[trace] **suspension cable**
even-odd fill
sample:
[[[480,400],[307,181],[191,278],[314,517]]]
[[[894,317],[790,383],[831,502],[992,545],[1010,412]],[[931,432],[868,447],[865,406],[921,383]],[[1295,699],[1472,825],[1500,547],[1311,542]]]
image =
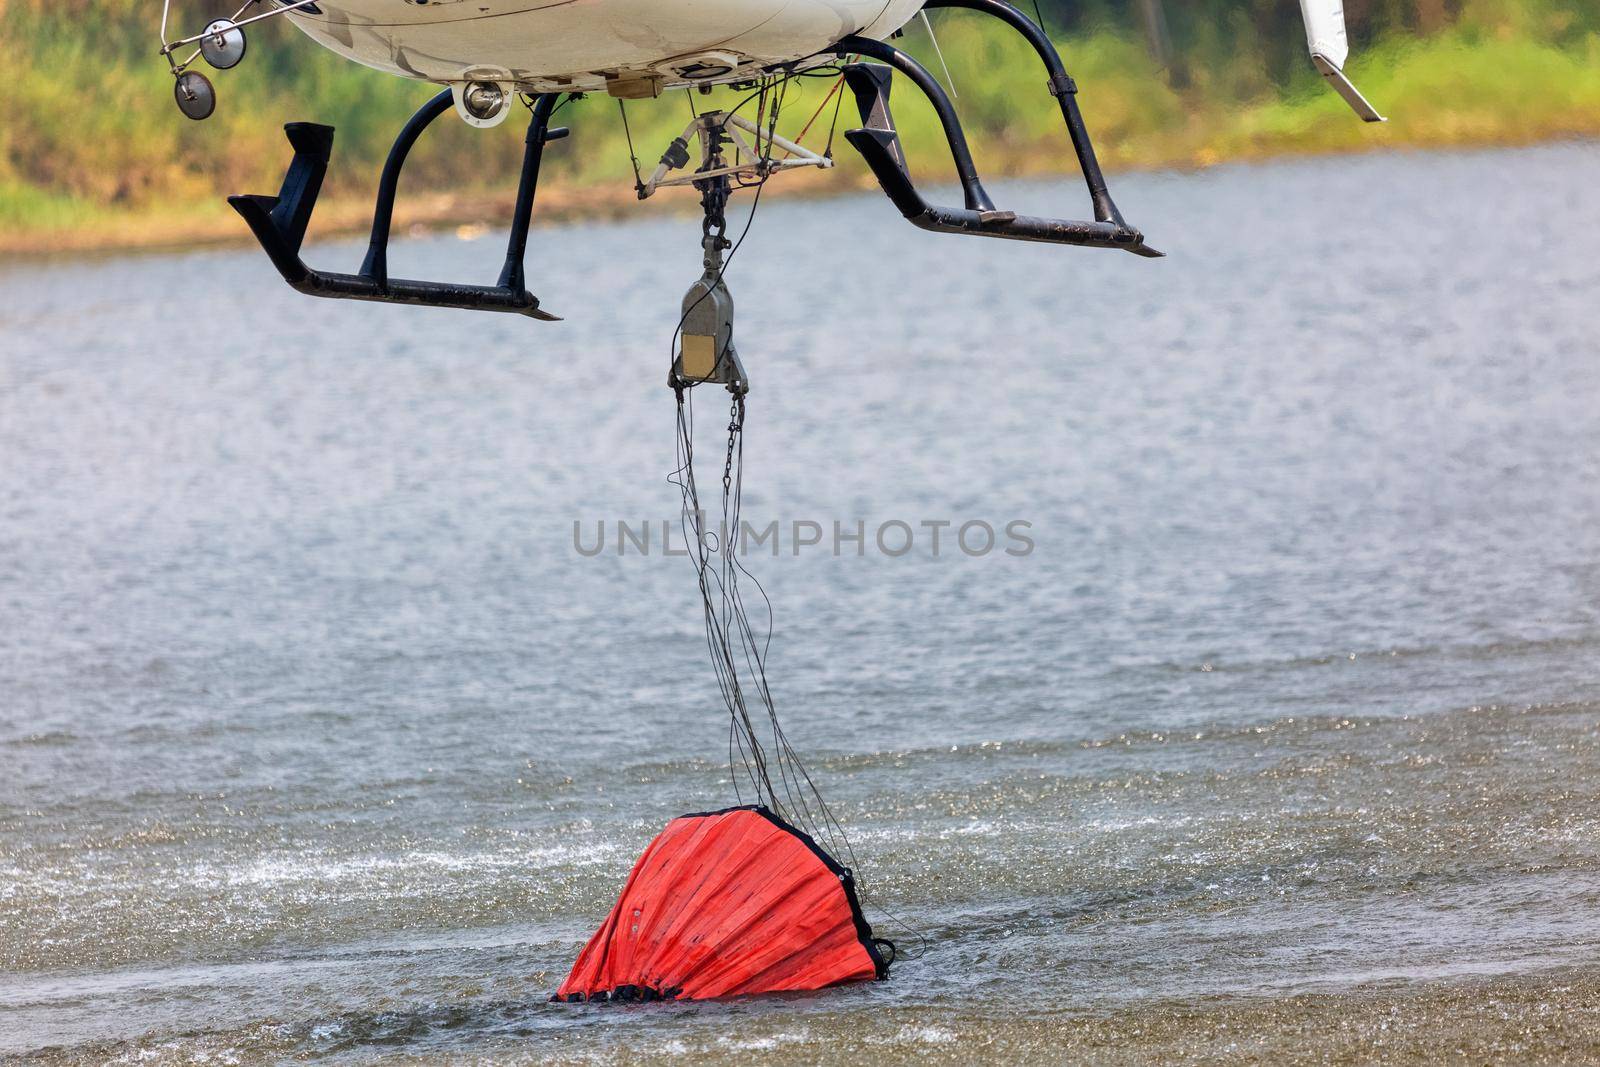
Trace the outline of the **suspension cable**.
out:
[[[738,803],[745,804],[747,788],[753,800],[803,830],[854,873],[858,891],[865,900],[866,889],[851,841],[782,727],[765,667],[774,632],[774,609],[765,589],[740,558],[744,547],[743,492],[743,450],[747,411],[746,388],[731,386],[715,531],[709,528],[711,518],[702,504],[696,475],[693,383],[674,373],[672,380],[676,403],[676,466],[668,478],[681,496],[680,528],[697,580],[707,647],[719,693],[729,716],[729,775]],[[771,169],[774,131],[783,107],[791,76],[766,81],[738,106],[759,98],[757,129],[767,128],[767,138],[756,138],[762,165],[748,184],[756,189],[749,215],[736,241],[726,241],[726,208],[734,180],[725,174],[697,181],[704,213],[702,242],[708,254],[704,291],[684,309],[670,344],[674,359],[689,316],[722,285],[723,277],[751,231]],[[706,133],[701,172],[721,167],[719,129]],[[753,584],[765,615],[764,630],[753,626],[740,579]],[[715,365],[734,359],[733,326],[730,318],[726,337],[716,338]],[[925,952],[925,937],[879,905],[873,908],[923,943],[912,959]],[[843,97],[838,82],[829,96]]]

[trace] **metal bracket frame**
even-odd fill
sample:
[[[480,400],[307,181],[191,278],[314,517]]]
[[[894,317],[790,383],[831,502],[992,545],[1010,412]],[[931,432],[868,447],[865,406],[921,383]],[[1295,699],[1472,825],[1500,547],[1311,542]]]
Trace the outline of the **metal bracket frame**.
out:
[[[387,252],[398,179],[410,150],[427,126],[454,105],[448,88],[429,100],[405,125],[390,151],[380,181],[368,250],[357,274],[326,272],[311,268],[300,258],[300,248],[328,166],[334,128],[312,123],[290,123],[284,128],[295,154],[278,196],[246,195],[229,197],[229,204],[242,216],[285,281],[297,291],[312,296],[515,313],[549,321],[557,321],[526,288],[524,259],[544,144],[568,136],[568,129],[548,126],[560,93],[541,94],[533,100],[517,197],[503,267],[496,285],[488,285],[391,278],[388,273]]]
[[[844,132],[847,140],[859,151],[892,201],[909,221],[925,230],[1017,240],[1119,249],[1153,259],[1164,254],[1146,245],[1142,232],[1126,223],[1111,198],[1077,102],[1077,87],[1068,74],[1052,41],[1038,25],[1006,0],[928,0],[927,7],[966,8],[998,18],[1023,35],[1039,55],[1050,77],[1046,88],[1058,101],[1090,195],[1095,219],[1084,221],[1023,216],[997,208],[982,183],[955,108],[938,80],[911,56],[885,42],[853,35],[841,39],[830,51],[837,56],[874,59],[880,64],[849,63],[844,69],[845,78],[856,97],[864,127]],[[907,77],[928,98],[938,116],[953,157],[965,202],[960,209],[930,204],[915,187],[888,103],[894,71]]]
[[[758,175],[764,177],[780,170],[801,167],[831,168],[835,162],[769,130],[764,130],[744,116],[724,111],[714,111],[699,115],[686,126],[682,135],[673,142],[650,177],[639,190],[639,199],[646,199],[660,188],[695,184],[706,179],[722,176]],[[689,160],[687,149],[690,138],[699,137],[704,157],[708,140],[715,133],[725,134],[735,149],[735,163],[668,178],[668,174],[685,166]],[[773,148],[786,152],[785,158],[773,158]],[[754,146],[744,138],[744,132],[754,137]]]

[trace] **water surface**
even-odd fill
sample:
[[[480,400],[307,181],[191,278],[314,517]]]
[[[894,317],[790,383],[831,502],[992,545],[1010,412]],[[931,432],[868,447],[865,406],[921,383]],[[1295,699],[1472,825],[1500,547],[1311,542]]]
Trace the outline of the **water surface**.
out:
[[[914,231],[879,197],[765,205],[730,274],[751,394],[745,510],[755,520],[865,523],[870,550],[753,557],[777,613],[770,674],[788,729],[852,834],[871,899],[915,929],[879,928],[921,954],[880,984],[724,1004],[578,1007],[545,1002],[645,843],[674,814],[731,804],[725,731],[685,559],[575,551],[572,527],[674,517],[672,395],[663,387],[673,308],[700,268],[692,219],[539,229],[529,273],[559,323],[307,300],[282,287],[258,253],[227,251],[0,267],[0,1052],[82,1061],[472,1058],[1080,1059],[1550,1057],[1595,1054],[1600,1025],[1600,379],[1597,148],[1565,146],[1519,151],[1350,158],[1119,178],[1121,207],[1171,259],[955,239]],[[1029,522],[1030,554],[871,550],[884,521]],[[493,238],[397,243],[397,274],[481,277],[499,262]],[[1064,181],[1007,187],[1020,208],[1078,205],[1081,190]],[[724,400],[701,391],[702,454],[715,466]],[[312,261],[349,270],[359,247],[315,246]]]

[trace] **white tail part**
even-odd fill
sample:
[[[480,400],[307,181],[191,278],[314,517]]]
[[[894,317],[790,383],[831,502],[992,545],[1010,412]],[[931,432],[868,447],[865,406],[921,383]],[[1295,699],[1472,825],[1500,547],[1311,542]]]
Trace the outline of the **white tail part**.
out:
[[[1365,122],[1387,121],[1364,97],[1343,72],[1349,49],[1342,4],[1342,0],[1299,0],[1306,26],[1307,40],[1313,63],[1328,82]]]

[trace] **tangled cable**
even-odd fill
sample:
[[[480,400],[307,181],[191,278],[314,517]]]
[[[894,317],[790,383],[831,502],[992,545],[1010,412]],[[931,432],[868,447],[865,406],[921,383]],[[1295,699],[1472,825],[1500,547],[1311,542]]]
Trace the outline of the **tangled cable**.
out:
[[[747,803],[746,795],[804,831],[856,873],[859,865],[851,842],[786,735],[778,716],[765,665],[773,634],[773,606],[760,583],[740,559],[746,531],[743,519],[743,448],[748,396],[742,387],[731,391],[715,528],[702,503],[695,470],[695,432],[692,382],[673,376],[676,405],[676,466],[668,480],[680,490],[682,536],[697,576],[707,647],[729,722],[729,773],[739,804]],[[737,240],[727,247],[724,238],[728,180],[726,176],[700,183],[706,215],[705,235],[730,249],[701,296],[685,307],[670,344],[675,355],[685,323],[721,280],[751,230],[770,171],[763,167],[749,184],[756,188],[749,216]],[[769,108],[766,84],[759,96],[758,125],[775,128],[784,99],[787,77],[779,79]],[[766,617],[761,630],[752,624],[740,580],[753,584]],[[717,338],[716,364],[732,359],[733,337],[731,320],[726,337]],[[880,906],[876,909],[923,941],[921,935]],[[865,888],[857,872],[857,888],[865,897]]]

